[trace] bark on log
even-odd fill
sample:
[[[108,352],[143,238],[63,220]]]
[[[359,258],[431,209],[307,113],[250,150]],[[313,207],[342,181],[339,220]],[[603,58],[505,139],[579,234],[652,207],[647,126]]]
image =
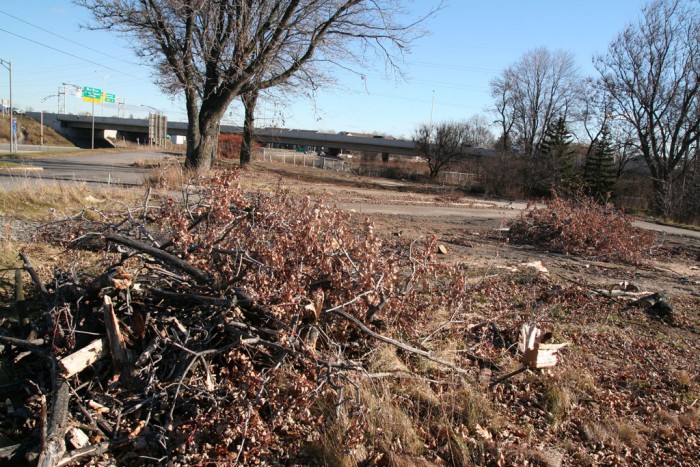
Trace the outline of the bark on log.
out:
[[[53,467],[57,465],[62,458],[66,450],[65,441],[65,433],[67,428],[68,408],[70,393],[70,389],[69,384],[63,376],[56,376],[54,383],[54,392],[49,425],[47,431],[46,443],[42,448],[37,465],[39,467]]]
[[[129,238],[113,234],[107,234],[103,237],[108,241],[114,242],[139,251],[169,264],[179,270],[189,275],[202,284],[208,285],[212,285],[212,280],[205,272],[198,268],[177,257],[158,248],[150,246]]]

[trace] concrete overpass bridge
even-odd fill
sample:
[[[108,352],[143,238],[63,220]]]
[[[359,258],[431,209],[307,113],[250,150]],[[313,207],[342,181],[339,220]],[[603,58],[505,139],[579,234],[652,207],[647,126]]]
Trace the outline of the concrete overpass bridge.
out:
[[[297,146],[322,147],[327,154],[337,154],[342,151],[360,151],[407,156],[416,156],[415,146],[412,141],[368,136],[356,136],[349,134],[320,133],[315,131],[263,128],[255,130],[257,141],[269,147],[292,147]],[[94,125],[96,136],[96,146],[98,136],[102,141],[102,147],[106,144],[104,137],[105,130],[115,132],[117,141],[123,138],[132,141],[148,142],[148,119],[140,119],[94,116]],[[44,124],[53,128],[60,134],[80,145],[90,145],[93,117],[76,115],[45,113],[43,115]],[[167,132],[171,137],[179,135],[187,136],[187,122],[167,122]],[[221,125],[220,134],[242,134],[243,130],[240,126]],[[38,121],[41,117],[38,112],[27,113]]]

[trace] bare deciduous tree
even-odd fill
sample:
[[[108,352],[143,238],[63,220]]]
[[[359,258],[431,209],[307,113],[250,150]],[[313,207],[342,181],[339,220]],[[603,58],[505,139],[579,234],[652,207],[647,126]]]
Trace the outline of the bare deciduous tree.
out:
[[[429,174],[430,178],[435,178],[440,172],[444,168],[459,157],[465,154],[467,148],[472,146],[469,136],[469,129],[467,124],[456,122],[444,122],[432,126],[425,124],[419,126],[415,132],[414,137],[414,141],[418,154],[425,158],[429,168]]]
[[[418,24],[435,10],[416,20],[406,20],[407,12],[401,0],[260,0],[252,1],[230,0],[74,0],[78,4],[89,9],[96,21],[95,28],[118,31],[134,38],[134,48],[154,65],[162,88],[167,91],[184,93],[188,117],[187,152],[186,165],[197,170],[208,169],[215,151],[219,121],[232,101],[240,95],[276,86],[288,80],[313,61],[331,63],[349,58],[360,60],[366,50],[374,50],[394,64],[395,56],[407,48],[413,40],[422,34]]]
[[[561,51],[552,52],[545,48],[539,48],[528,52],[516,63],[505,70],[490,83],[491,93],[495,100],[495,109],[503,131],[504,141],[517,140],[522,146],[528,156],[536,153],[547,129],[552,120],[561,116],[567,120],[572,107],[578,103],[580,98],[579,77],[572,53]]]
[[[642,17],[638,23],[627,26],[610,45],[607,55],[595,58],[595,66],[601,75],[605,88],[614,101],[617,115],[630,123],[635,130],[639,148],[653,178],[655,212],[668,216],[672,214],[673,181],[682,174],[683,162],[693,157],[693,149],[698,140],[700,128],[700,9],[697,3],[686,0],[655,0],[642,9]]]
[[[514,101],[515,94],[513,89],[515,78],[511,76],[512,70],[509,68],[502,73],[502,75],[495,78],[490,82],[491,96],[494,100],[494,109],[497,115],[497,118],[494,123],[498,123],[501,128],[501,134],[499,138],[500,145],[499,149],[506,153],[511,150],[512,134],[512,130],[515,123],[515,113],[516,107]]]
[[[473,147],[484,148],[492,146],[494,143],[494,137],[489,128],[489,121],[482,115],[474,115],[465,121],[464,123],[466,130],[465,138],[469,145]]]

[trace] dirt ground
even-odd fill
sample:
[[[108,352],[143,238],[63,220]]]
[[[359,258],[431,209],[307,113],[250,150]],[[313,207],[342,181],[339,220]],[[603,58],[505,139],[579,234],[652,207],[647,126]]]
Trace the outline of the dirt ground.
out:
[[[488,266],[495,271],[514,268],[531,261],[540,261],[555,274],[571,281],[603,286],[622,281],[633,281],[643,290],[696,295],[700,294],[700,235],[695,231],[685,231],[683,235],[659,233],[656,247],[645,265],[637,267],[609,263],[548,252],[532,246],[509,244],[505,230],[508,221],[514,218],[527,206],[526,202],[466,196],[450,187],[437,187],[415,183],[371,178],[269,163],[264,169],[253,169],[244,177],[253,189],[280,187],[299,193],[322,198],[328,203],[355,212],[358,217],[370,217],[384,237],[401,236],[409,240],[434,235],[447,251],[444,260],[476,267]]]

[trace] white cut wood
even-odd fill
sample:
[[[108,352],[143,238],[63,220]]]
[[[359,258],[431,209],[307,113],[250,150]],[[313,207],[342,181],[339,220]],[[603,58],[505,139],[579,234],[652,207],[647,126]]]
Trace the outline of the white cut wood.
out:
[[[60,369],[67,378],[79,373],[97,361],[109,355],[107,339],[97,339],[79,350],[59,360],[58,363]]]
[[[90,440],[88,436],[81,430],[73,426],[66,434],[66,439],[69,444],[75,449],[80,449],[90,444]]]
[[[542,331],[535,325],[524,324],[521,329],[520,343],[519,346],[522,353],[521,361],[524,366],[537,369],[548,368],[554,367],[558,361],[557,353],[563,348],[569,345],[568,343],[556,344],[544,344],[540,343]]]

